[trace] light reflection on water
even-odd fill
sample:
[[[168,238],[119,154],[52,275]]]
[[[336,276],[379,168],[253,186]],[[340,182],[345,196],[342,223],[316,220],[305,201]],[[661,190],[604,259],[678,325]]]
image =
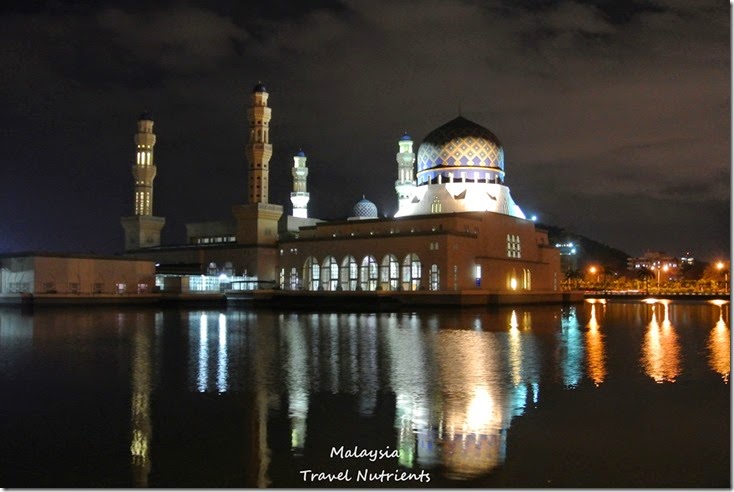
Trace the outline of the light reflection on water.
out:
[[[710,352],[709,359],[710,367],[721,375],[724,381],[728,382],[730,371],[730,344],[731,336],[729,328],[724,320],[725,312],[729,313],[722,308],[726,303],[719,301],[713,301],[711,302],[719,307],[719,318],[710,333],[707,346]]]
[[[157,357],[162,352],[176,350],[161,343],[171,317],[180,317],[181,332],[167,335],[182,338],[186,391],[194,395],[247,395],[251,415],[252,485],[273,485],[274,435],[275,416],[283,414],[288,430],[288,452],[296,459],[308,459],[315,440],[324,434],[341,437],[332,444],[358,445],[355,429],[342,428],[341,419],[351,412],[360,423],[377,419],[386,394],[394,395],[390,425],[395,439],[389,445],[400,452],[396,464],[406,468],[432,470],[454,480],[464,480],[488,475],[506,463],[512,420],[543,404],[544,390],[558,388],[571,392],[586,386],[600,392],[610,377],[630,381],[639,373],[659,384],[677,382],[694,366],[715,372],[727,384],[730,371],[730,336],[727,303],[695,307],[712,321],[704,327],[689,323],[687,308],[660,299],[622,307],[590,299],[584,304],[564,307],[524,308],[439,313],[301,314],[267,311],[225,311],[151,312],[136,315],[114,313],[114,327],[130,340],[130,410],[129,456],[134,486],[152,486],[150,476],[156,465],[153,450],[155,381],[161,378]],[[14,312],[0,311],[0,366],[7,375],[20,368],[33,351],[33,345],[55,335],[51,330],[35,333],[34,323]],[[352,396],[355,406],[342,406],[325,428],[315,431],[308,421],[323,412],[318,403],[323,394]],[[701,360],[684,359],[686,338],[678,332],[699,330],[707,353]],[[77,338],[95,338],[89,324],[67,329]],[[625,368],[626,353],[633,354],[637,367]],[[66,340],[67,331],[57,337]]]
[[[681,349],[676,331],[669,318],[669,309],[670,301],[664,300],[651,303],[652,318],[647,327],[642,348],[642,361],[645,372],[658,383],[675,382],[681,371]],[[662,306],[662,325],[658,320]]]
[[[603,383],[606,375],[606,359],[604,341],[605,336],[601,331],[601,325],[597,316],[597,305],[599,305],[603,313],[606,303],[603,299],[599,302],[595,299],[586,299],[591,306],[589,321],[586,326],[588,330],[585,335],[586,339],[587,365],[589,378],[598,386]]]

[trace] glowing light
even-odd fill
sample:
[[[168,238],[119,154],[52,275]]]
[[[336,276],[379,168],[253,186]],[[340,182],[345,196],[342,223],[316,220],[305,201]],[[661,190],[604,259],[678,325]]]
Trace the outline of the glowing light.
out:
[[[517,288],[517,279],[513,277],[510,281],[510,287],[512,290],[516,290]]]
[[[582,367],[584,356],[584,348],[582,336],[579,326],[575,307],[570,307],[569,312],[567,317],[562,318],[560,338],[559,342],[562,356],[561,366],[564,385],[568,387],[575,387],[582,378]]]
[[[228,362],[227,345],[227,335],[226,318],[224,314],[220,313],[218,322],[219,322],[218,342],[219,342],[218,350],[217,371],[217,388],[219,393],[226,393],[228,384],[227,383],[228,376],[227,369]]]
[[[202,313],[200,320],[199,361],[197,383],[197,388],[199,392],[204,392],[207,390],[208,382],[208,328],[206,315]]]
[[[494,411],[493,406],[493,401],[486,388],[482,387],[476,387],[472,398],[469,403],[467,410],[466,424],[470,432],[475,432],[487,429],[492,421],[492,415]]]
[[[730,331],[726,323],[723,318],[723,311],[722,307],[727,301],[710,301],[714,304],[719,306],[720,310],[720,316],[716,324],[710,333],[708,341],[709,357],[709,364],[712,369],[722,375],[723,379],[727,384],[730,372]]]
[[[509,352],[508,356],[513,385],[518,386],[522,381],[522,363],[523,357],[517,318],[515,310],[513,310],[511,314],[509,340]]]
[[[532,215],[531,218],[531,220],[535,222],[536,220],[537,222],[537,217],[536,215]]]
[[[511,314],[510,323],[510,327],[515,330],[517,330],[519,326],[517,319],[516,311],[514,309]]]
[[[600,326],[596,318],[595,303],[592,303],[591,308],[590,320],[587,326],[589,330],[586,334],[586,343],[588,375],[597,387],[603,382],[606,375],[606,368],[605,364],[606,360],[604,347],[603,336],[599,330]]]
[[[680,373],[680,348],[677,336],[674,328],[667,318],[662,331],[657,319],[655,308],[653,305],[652,317],[643,341],[642,354],[642,364],[646,374],[652,378],[658,383],[675,382]]]

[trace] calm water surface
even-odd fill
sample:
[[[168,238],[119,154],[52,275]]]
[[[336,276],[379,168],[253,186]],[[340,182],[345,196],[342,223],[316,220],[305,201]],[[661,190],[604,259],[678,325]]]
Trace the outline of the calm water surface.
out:
[[[38,309],[31,315],[16,309],[0,309],[0,487],[366,487],[471,486],[490,487],[649,486],[730,487],[730,327],[728,303],[588,301],[579,305],[377,313],[300,313],[265,310],[164,310],[148,308]]]

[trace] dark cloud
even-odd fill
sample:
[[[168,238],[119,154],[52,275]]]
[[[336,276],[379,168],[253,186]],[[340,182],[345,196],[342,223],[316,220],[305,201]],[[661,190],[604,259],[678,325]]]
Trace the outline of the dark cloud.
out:
[[[131,208],[130,162],[135,119],[143,109],[154,112],[158,137],[155,211],[167,217],[167,240],[181,241],[184,222],[228,216],[231,204],[245,201],[246,108],[251,87],[262,79],[271,93],[273,144],[271,199],[289,205],[291,155],[302,147],[309,157],[312,215],[324,217],[344,217],[363,193],[377,203],[383,213],[394,213],[397,139],[406,129],[417,142],[432,129],[461,113],[496,132],[505,146],[508,181],[519,204],[561,226],[575,225],[579,231],[636,254],[648,248],[716,255],[729,240],[730,154],[730,83],[729,8],[719,2],[596,1],[582,2],[361,1],[279,2],[235,2],[9,2],[0,11],[0,61],[6,69],[0,80],[4,154],[1,161],[13,184],[0,201],[24,220],[8,219],[1,227],[0,249],[119,249],[123,236],[117,219]],[[690,232],[695,244],[683,244],[674,227]],[[701,218],[701,206],[712,212]],[[333,182],[344,184],[334,193]]]

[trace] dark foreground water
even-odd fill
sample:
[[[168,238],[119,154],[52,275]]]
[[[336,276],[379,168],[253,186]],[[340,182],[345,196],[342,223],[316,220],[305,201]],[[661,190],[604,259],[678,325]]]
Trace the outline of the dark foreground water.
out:
[[[16,309],[0,310],[0,487],[332,487],[474,486],[489,487],[649,486],[730,487],[730,349],[729,304],[637,301],[554,306],[359,314],[297,313],[263,310],[169,310],[120,308],[48,309],[25,315]]]

